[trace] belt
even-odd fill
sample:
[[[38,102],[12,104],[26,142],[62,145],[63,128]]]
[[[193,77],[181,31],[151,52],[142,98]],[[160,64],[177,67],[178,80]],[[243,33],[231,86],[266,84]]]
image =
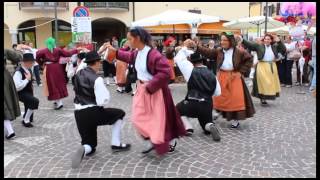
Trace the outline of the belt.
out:
[[[52,64],[54,62],[46,62],[43,64]]]

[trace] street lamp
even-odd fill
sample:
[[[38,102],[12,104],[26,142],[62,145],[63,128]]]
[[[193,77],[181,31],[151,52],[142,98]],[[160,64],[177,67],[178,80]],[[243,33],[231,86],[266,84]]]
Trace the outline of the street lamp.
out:
[[[55,34],[56,44],[58,44],[58,26],[57,11],[57,3],[59,2],[55,2]]]
[[[268,2],[266,2],[266,8],[265,21],[265,35],[267,32],[267,28],[268,14]]]

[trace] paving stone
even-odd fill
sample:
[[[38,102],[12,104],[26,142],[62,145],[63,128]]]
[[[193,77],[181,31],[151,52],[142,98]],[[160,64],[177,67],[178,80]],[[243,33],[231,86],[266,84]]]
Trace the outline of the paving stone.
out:
[[[74,94],[72,85],[68,84],[69,97],[63,99],[64,107],[60,111],[53,110],[53,104],[42,95],[42,88],[35,86],[35,94],[40,100],[39,109],[35,111],[34,129],[27,129],[21,125],[21,117],[12,122],[18,138],[9,141],[4,138],[4,177],[9,178],[74,177],[78,178],[91,177],[148,177],[152,178],[179,177],[187,178],[196,177],[224,178],[233,177],[273,177],[314,178],[316,174],[316,123],[316,99],[309,94],[299,95],[297,93],[300,87],[286,88],[281,88],[280,97],[273,101],[268,101],[268,106],[262,107],[258,99],[253,98],[256,114],[251,118],[245,121],[241,121],[240,129],[229,129],[230,123],[221,118],[216,121],[221,130],[222,136],[221,142],[217,143],[204,134],[196,119],[191,119],[190,123],[194,126],[195,132],[191,137],[180,138],[175,152],[159,158],[155,156],[153,152],[145,156],[140,153],[143,147],[142,141],[130,120],[132,99],[132,95],[116,93],[116,86],[112,85],[107,87],[111,94],[111,100],[107,107],[122,108],[126,113],[122,130],[122,142],[132,143],[132,149],[126,152],[112,153],[110,149],[111,126],[102,126],[98,128],[98,146],[95,154],[84,158],[79,168],[71,169],[71,157],[81,141],[74,117],[74,109],[73,100]],[[174,84],[170,86],[175,104],[181,101],[187,92],[185,84]],[[23,103],[20,108],[24,110]],[[307,88],[302,87],[307,93]]]

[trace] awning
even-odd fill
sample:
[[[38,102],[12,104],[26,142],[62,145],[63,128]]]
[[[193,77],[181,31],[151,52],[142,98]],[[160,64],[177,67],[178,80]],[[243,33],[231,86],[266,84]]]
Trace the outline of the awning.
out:
[[[228,29],[222,26],[222,23],[223,25],[224,21],[219,21],[221,22],[211,23],[201,23],[203,24],[199,25],[198,30],[198,34],[219,34],[223,32],[228,32],[239,33],[240,35],[241,30],[239,29]]]
[[[187,24],[176,24],[174,25],[168,25],[150,26],[146,26],[144,27],[149,33],[154,34],[158,34],[156,33],[163,34],[174,34],[172,33],[181,34],[190,34],[191,29],[189,25]],[[174,31],[173,33],[173,29],[174,27]]]

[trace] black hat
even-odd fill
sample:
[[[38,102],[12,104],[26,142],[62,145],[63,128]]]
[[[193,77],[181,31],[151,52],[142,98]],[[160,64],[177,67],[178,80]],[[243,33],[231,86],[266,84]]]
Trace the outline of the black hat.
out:
[[[85,58],[86,54],[85,52],[82,52],[78,54],[77,57],[82,60],[83,59]]]
[[[100,61],[101,59],[101,58],[97,52],[95,51],[91,51],[87,53],[86,53],[85,57],[85,61],[83,62],[87,63],[89,62]]]
[[[193,63],[199,62],[203,62],[204,58],[199,54],[201,53],[196,52],[190,55],[190,61]]]
[[[26,53],[24,54],[23,55],[23,60],[21,61],[25,62],[30,61],[35,61],[34,57],[32,53]]]

